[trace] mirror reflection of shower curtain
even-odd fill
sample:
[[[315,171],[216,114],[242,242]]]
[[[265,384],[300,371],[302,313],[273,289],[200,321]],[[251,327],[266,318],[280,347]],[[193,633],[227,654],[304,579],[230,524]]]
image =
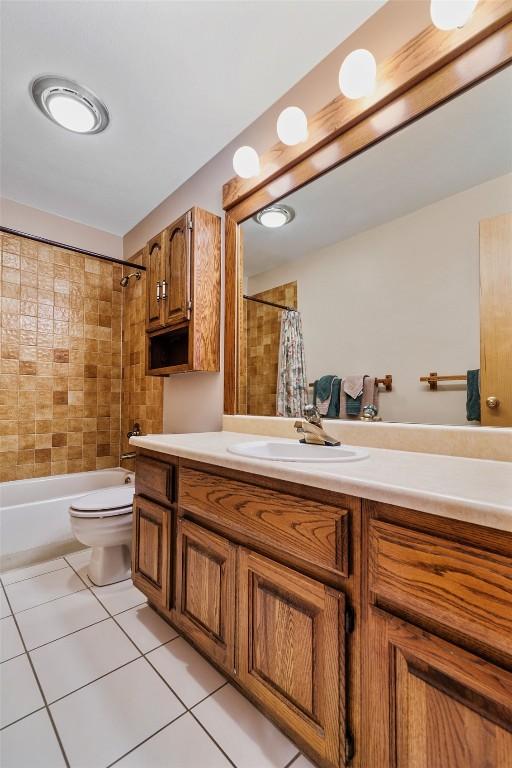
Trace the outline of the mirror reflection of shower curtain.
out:
[[[304,344],[301,316],[299,311],[282,311],[281,316],[280,342],[278,364],[277,396],[276,401],[276,412],[278,416],[293,417],[302,417],[304,408],[308,401],[307,378],[306,374]]]

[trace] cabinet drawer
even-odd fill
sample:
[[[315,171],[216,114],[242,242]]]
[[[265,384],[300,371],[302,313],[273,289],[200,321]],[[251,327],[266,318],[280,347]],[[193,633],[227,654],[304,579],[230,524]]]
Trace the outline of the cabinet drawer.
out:
[[[164,503],[172,503],[174,500],[174,466],[143,455],[138,455],[136,459],[135,484],[137,494],[142,494]]]
[[[187,468],[180,468],[180,479],[179,502],[182,509],[228,527],[231,531],[239,533],[279,551],[329,569],[345,576],[349,575],[348,556],[348,511],[307,499]]]
[[[383,602],[422,614],[444,625],[506,653],[511,654],[510,638],[512,631],[512,561],[504,556],[434,536],[406,529],[381,521],[370,521],[370,589],[376,602]]]

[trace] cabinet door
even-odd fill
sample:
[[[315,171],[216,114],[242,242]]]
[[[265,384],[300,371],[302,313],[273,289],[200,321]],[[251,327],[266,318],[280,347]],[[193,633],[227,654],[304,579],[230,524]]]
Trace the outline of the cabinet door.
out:
[[[225,539],[184,519],[179,519],[177,529],[176,619],[195,643],[220,665],[233,672],[234,666],[235,583],[236,547]]]
[[[237,673],[241,682],[256,699],[269,711],[309,754],[321,760],[323,765],[338,766],[345,764],[345,667],[344,596],[320,583],[242,548],[239,555],[238,634]]]
[[[164,325],[173,325],[189,319],[190,315],[190,280],[191,233],[192,221],[190,211],[178,220],[165,231],[165,278],[163,286]]]
[[[171,555],[170,538],[171,529],[170,522],[171,511],[140,496],[135,496],[134,501],[132,554],[132,576],[134,584],[146,594],[150,601],[163,608],[167,608],[169,604],[169,579],[171,566],[170,559]]]
[[[161,233],[150,240],[147,246],[147,269],[146,274],[147,296],[146,305],[147,309],[146,314],[146,326],[148,330],[154,330],[162,327],[162,303],[163,257],[163,233]]]
[[[369,715],[364,742],[368,744],[370,750],[363,764],[392,768],[512,768],[512,674],[458,647],[392,617],[376,616],[371,612],[371,642],[366,663],[368,700],[365,710]]]

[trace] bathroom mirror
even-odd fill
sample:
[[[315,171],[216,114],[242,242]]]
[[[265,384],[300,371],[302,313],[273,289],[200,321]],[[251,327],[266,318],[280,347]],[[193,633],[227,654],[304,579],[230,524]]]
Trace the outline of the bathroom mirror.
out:
[[[364,404],[374,403],[383,421],[453,425],[504,424],[486,418],[492,407],[482,401],[483,418],[477,414],[481,345],[500,323],[504,332],[512,307],[512,286],[508,310],[496,298],[497,283],[507,280],[503,258],[503,239],[509,237],[512,206],[512,68],[508,67],[449,101],[317,179],[240,223],[242,301],[239,310],[238,413],[254,415],[299,415],[302,399],[315,400],[326,417],[355,419],[362,417]],[[494,375],[503,378],[504,364],[502,359]],[[502,412],[510,412],[512,402],[501,402]],[[505,389],[512,401],[512,377]],[[487,381],[486,399],[492,395]]]

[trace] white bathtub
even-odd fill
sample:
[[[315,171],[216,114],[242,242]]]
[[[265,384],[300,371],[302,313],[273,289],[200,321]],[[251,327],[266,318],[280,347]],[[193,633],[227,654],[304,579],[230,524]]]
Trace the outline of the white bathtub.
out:
[[[61,555],[81,547],[73,536],[70,525],[68,510],[74,499],[97,489],[123,484],[128,475],[133,483],[134,474],[120,468],[61,475],[0,483],[0,571],[26,565]]]

